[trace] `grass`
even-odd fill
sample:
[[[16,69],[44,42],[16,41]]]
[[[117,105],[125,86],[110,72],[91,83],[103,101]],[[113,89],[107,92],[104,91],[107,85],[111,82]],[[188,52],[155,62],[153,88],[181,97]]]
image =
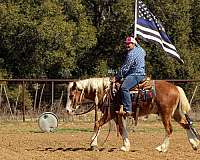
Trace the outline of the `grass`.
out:
[[[37,122],[35,121],[21,122],[23,121],[1,121],[0,124],[0,133],[7,134],[32,132],[37,133],[41,132]],[[73,122],[59,122],[58,128],[56,128],[54,132],[59,133],[75,133],[84,132],[88,133],[89,132],[93,132],[93,127],[94,123],[92,122],[88,123],[88,122],[75,121]],[[137,127],[134,126],[134,124],[128,123],[128,131],[131,132],[131,130],[135,130],[136,132],[147,133],[164,133],[165,131],[164,127],[161,121],[155,120],[157,121],[139,121]],[[176,122],[172,122],[173,130],[173,132],[184,132],[184,129],[177,123]],[[111,127],[111,129],[108,124],[104,126],[101,129],[101,131],[106,131],[106,133],[110,128],[111,130],[112,131],[116,131],[114,122]],[[194,121],[193,126],[194,128],[199,129],[199,123]]]
[[[90,128],[60,128],[56,129],[56,132],[63,133],[65,132],[69,133],[82,132],[92,132],[94,131]]]

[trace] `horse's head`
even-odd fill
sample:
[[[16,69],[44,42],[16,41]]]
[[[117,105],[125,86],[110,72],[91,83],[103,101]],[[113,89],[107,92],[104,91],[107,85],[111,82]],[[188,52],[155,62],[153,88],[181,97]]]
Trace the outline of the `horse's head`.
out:
[[[109,78],[88,78],[90,79],[79,80],[75,82],[70,82],[68,86],[67,93],[67,99],[66,110],[68,114],[72,114],[80,112],[80,110],[83,110],[92,104],[99,105],[100,102],[105,99],[105,93],[108,88],[110,83]]]
[[[79,108],[81,102],[82,96],[82,90],[81,90],[77,87],[77,83],[75,82],[70,82],[67,89],[67,98],[66,109],[67,113],[73,115],[77,108]]]

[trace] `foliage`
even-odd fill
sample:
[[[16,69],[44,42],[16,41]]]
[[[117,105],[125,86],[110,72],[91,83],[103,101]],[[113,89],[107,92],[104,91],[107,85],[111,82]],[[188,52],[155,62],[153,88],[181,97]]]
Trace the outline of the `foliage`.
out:
[[[2,3],[0,13],[1,11],[0,17],[3,21],[0,22],[0,30],[1,44],[0,48],[1,52],[1,59],[3,59],[4,63],[3,67],[12,72],[14,76],[19,78],[36,77],[46,74],[49,77],[59,78],[71,76],[70,74],[66,75],[65,73],[69,73],[74,68],[76,60],[76,54],[84,54],[85,50],[92,47],[95,43],[95,36],[94,32],[96,32],[95,27],[91,26],[89,22],[86,21],[86,17],[82,16],[78,24],[71,20],[66,21],[64,16],[61,11],[62,7],[61,3],[50,1],[40,1],[43,3],[35,4],[22,1],[18,1],[16,2]]]
[[[11,106],[16,106],[17,108],[15,109],[23,110],[22,105],[23,107],[23,99],[22,94],[23,90],[22,89],[22,85],[17,86],[19,87],[13,86],[9,86],[9,88],[7,88],[8,95]],[[31,109],[32,107],[32,101],[33,101],[31,96],[28,90],[25,89],[24,92],[24,105],[27,110]],[[16,105],[17,103],[17,106]]]
[[[194,44],[194,45],[199,46],[200,44],[200,40],[199,42],[200,36],[200,1],[192,0],[192,4],[191,15],[190,14],[191,18],[191,22],[192,34],[190,36],[191,39]]]
[[[9,76],[6,70],[4,69],[0,69],[0,79],[4,79],[9,78]]]
[[[0,3],[0,65],[1,73],[5,72],[10,73],[8,77],[19,78],[37,78],[41,77],[56,78],[75,78],[95,76],[106,76],[109,69],[119,69],[125,50],[123,43],[125,37],[132,34],[134,21],[134,0],[56,0],[52,1],[48,0],[17,0],[13,1],[9,0],[1,0]],[[171,40],[176,47],[180,55],[186,63],[182,66],[173,59],[165,54],[163,50],[154,44],[148,43],[140,40],[140,45],[146,50],[147,54],[146,60],[147,64],[147,74],[157,79],[184,79],[199,78],[200,65],[199,63],[200,57],[199,53],[200,49],[200,43],[199,39],[200,35],[200,5],[199,1],[191,0],[169,0],[161,1],[143,0],[154,14],[160,19],[168,34]]]

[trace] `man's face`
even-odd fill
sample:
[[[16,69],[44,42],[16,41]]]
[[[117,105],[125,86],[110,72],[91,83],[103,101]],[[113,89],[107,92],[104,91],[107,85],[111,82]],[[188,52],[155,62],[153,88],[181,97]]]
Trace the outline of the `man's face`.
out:
[[[134,48],[135,46],[135,44],[133,43],[126,43],[126,46],[127,50],[130,50]]]

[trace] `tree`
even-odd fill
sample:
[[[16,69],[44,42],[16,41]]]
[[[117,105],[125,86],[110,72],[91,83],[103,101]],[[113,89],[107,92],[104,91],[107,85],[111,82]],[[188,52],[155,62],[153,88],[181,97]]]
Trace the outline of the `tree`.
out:
[[[190,44],[192,51],[192,61],[193,67],[195,71],[194,79],[199,79],[200,77],[199,70],[200,72],[200,53],[199,55],[200,49],[200,2],[198,1],[193,0],[192,2],[191,15],[191,25],[192,31],[190,35]]]
[[[4,62],[3,68],[4,67],[16,77],[37,77],[44,74],[50,77],[58,78],[59,77],[66,77],[70,76],[70,72],[76,67],[76,57],[82,54],[94,45],[96,44],[96,29],[91,24],[85,13],[85,8],[77,1],[66,1],[71,2],[69,7],[77,7],[77,11],[81,13],[77,23],[72,19],[65,20],[65,16],[61,11],[64,3],[53,1],[32,1],[32,3],[21,0],[14,2],[4,2],[1,6],[1,11],[0,34],[1,42],[0,49],[2,54],[0,58],[2,58]]]
[[[13,77],[34,78],[44,75],[50,78],[84,77],[97,75],[100,76],[105,75],[106,70],[111,68],[115,70],[120,66],[125,50],[123,43],[126,36],[133,34],[134,14],[134,1],[130,0],[57,0],[53,1],[35,0],[20,0],[12,1],[2,0],[0,7],[0,53],[0,67],[13,75]],[[200,14],[199,10],[200,6],[198,1],[182,0],[167,0],[163,1],[143,0],[150,9],[161,21],[171,40],[176,47],[180,56],[184,59],[185,64],[181,65],[169,56],[157,45],[140,40],[140,44],[147,52],[147,73],[157,79],[180,78],[194,78],[198,76],[200,68],[199,61],[199,32],[200,25],[199,20]]]
[[[122,0],[118,1],[114,0],[101,0],[103,1],[95,0],[83,1],[85,0],[81,1],[87,6],[87,14],[91,16],[92,21],[97,30],[97,43],[94,47],[89,50],[87,54],[78,57],[78,64],[77,64],[81,74],[86,75],[84,74],[92,75],[99,74],[95,68],[98,68],[102,63],[107,63],[108,67],[112,67],[116,68],[120,65],[117,62],[120,58],[124,49],[123,41],[127,34],[133,23],[133,5],[131,0]]]
[[[1,8],[0,13],[0,17],[2,20],[0,23],[0,31],[1,43],[0,45],[1,55],[0,55],[4,62],[3,68],[4,66],[8,71],[13,73],[14,76],[23,77],[34,69],[34,63],[36,62],[36,58],[34,53],[36,49],[39,38],[36,27],[34,23],[28,19],[27,19],[25,15],[21,13],[22,11],[19,7],[9,3],[10,4],[5,4],[0,6]]]

